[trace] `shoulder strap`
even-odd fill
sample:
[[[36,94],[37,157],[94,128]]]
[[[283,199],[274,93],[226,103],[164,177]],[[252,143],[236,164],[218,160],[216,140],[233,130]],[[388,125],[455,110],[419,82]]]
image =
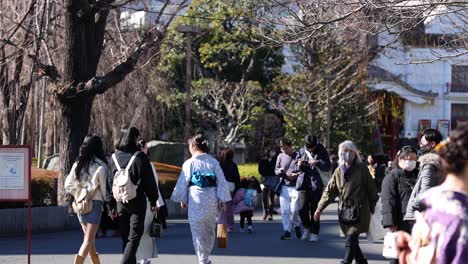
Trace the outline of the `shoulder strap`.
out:
[[[117,160],[115,153],[113,155],[112,153],[112,158],[116,166],[117,170],[121,170],[121,168]]]
[[[128,166],[124,169],[127,171],[129,170],[136,157],[139,153],[139,151],[138,151],[134,153],[129,162],[127,165]]]

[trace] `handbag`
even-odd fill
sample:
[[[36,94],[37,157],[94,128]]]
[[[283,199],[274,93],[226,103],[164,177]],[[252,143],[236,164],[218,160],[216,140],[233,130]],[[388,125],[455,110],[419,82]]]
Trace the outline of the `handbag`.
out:
[[[281,179],[280,177],[276,176],[265,176],[262,180],[262,184],[267,188],[272,189],[270,190],[275,190],[275,189],[280,181]]]
[[[158,221],[157,218],[157,214],[156,212],[151,223],[149,227],[149,235],[152,237],[158,238],[161,237],[161,226]]]
[[[225,211],[221,211],[219,217],[220,217],[219,221],[220,220],[217,226],[217,244],[218,248],[227,248],[228,233],[227,226],[227,216]]]
[[[359,223],[360,219],[359,218],[359,207],[355,205],[354,206],[344,207],[340,209],[339,210],[338,219],[339,217],[339,222],[344,224],[347,225],[353,225]]]

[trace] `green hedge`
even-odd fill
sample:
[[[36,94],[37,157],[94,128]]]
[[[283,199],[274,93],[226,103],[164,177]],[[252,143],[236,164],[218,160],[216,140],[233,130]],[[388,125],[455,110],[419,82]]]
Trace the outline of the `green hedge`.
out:
[[[239,171],[241,178],[244,178],[254,176],[258,179],[260,179],[261,176],[258,171],[258,163],[247,163],[243,164],[240,164],[238,165]]]

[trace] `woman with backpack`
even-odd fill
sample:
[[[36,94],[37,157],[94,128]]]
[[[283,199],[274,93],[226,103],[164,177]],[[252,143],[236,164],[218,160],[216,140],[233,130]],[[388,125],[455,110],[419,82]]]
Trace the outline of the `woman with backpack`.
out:
[[[111,157],[109,165],[112,176],[108,178],[107,188],[113,191],[109,191],[108,202],[109,210],[115,217],[118,213],[119,225],[122,240],[123,256],[121,262],[123,264],[132,264],[136,263],[136,254],[141,237],[144,231],[144,223],[148,200],[150,204],[150,209],[153,213],[156,209],[156,204],[158,197],[157,185],[154,177],[149,159],[143,152],[138,151],[137,145],[140,134],[137,128],[132,127],[122,129],[120,139],[116,147],[116,151]]]
[[[208,154],[209,149],[207,140],[202,135],[198,134],[190,138],[187,143],[192,157],[184,162],[181,173],[171,197],[174,202],[180,202],[182,208],[188,208],[188,218],[192,235],[193,244],[200,264],[210,264],[209,256],[213,248],[215,238],[216,218],[218,211],[218,206],[225,211],[225,203],[231,201],[231,197],[228,185],[218,161]]]
[[[92,264],[100,264],[99,256],[96,250],[95,239],[100,222],[103,209],[103,203],[106,197],[106,181],[109,171],[103,148],[102,140],[97,135],[87,135],[79,151],[79,155],[65,181],[65,190],[74,197],[73,208],[81,224],[84,235],[83,242],[74,261],[75,264],[83,264],[85,259],[89,253]]]

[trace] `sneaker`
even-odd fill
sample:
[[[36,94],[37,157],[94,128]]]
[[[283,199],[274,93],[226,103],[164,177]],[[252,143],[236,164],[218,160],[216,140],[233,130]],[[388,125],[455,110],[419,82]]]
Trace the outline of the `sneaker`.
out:
[[[249,232],[247,233],[252,233],[253,232],[252,227],[253,226],[248,226],[247,231]]]
[[[311,233],[310,234],[308,240],[310,242],[318,242],[319,240],[319,239],[318,235]]]
[[[291,238],[291,233],[289,231],[285,231],[283,235],[282,235],[280,239],[283,240],[290,240]]]
[[[244,233],[244,228],[241,228],[239,229],[240,233]]]
[[[227,228],[227,232],[230,233],[234,232],[233,231],[233,229],[231,228]]]
[[[273,216],[271,214],[268,219],[268,221],[273,221]]]
[[[301,240],[305,240],[309,239],[310,234],[309,230],[306,229],[302,235]]]
[[[296,236],[298,239],[301,238],[302,235],[301,228],[298,226],[295,227],[295,232]]]

